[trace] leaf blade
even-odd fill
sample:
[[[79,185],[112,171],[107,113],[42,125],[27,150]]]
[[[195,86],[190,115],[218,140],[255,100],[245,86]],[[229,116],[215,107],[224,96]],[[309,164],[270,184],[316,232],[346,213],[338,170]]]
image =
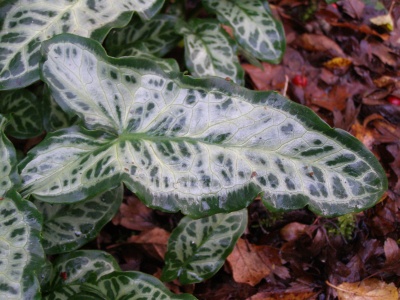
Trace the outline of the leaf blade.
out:
[[[200,282],[213,276],[222,266],[226,258],[230,253],[247,226],[247,210],[245,209],[240,211],[227,214],[219,214],[195,220],[188,217],[182,219],[171,235],[168,245],[168,250],[165,259],[166,264],[163,270],[161,279],[164,281],[171,281],[178,277],[182,284],[187,284]]]
[[[0,231],[2,255],[2,267],[0,273],[0,296],[5,299],[40,299],[40,287],[37,275],[44,261],[44,253],[40,243],[41,217],[33,204],[23,199],[14,191],[9,191],[0,202],[0,211],[1,217]]]
[[[285,37],[282,24],[274,19],[267,2],[263,0],[248,0],[244,1],[236,0],[202,0],[204,6],[211,11],[216,13],[219,20],[234,28],[234,34],[238,43],[255,57],[263,61],[274,63],[279,63],[283,55],[285,48]]]
[[[52,182],[53,170],[45,170],[41,179],[30,176],[41,161],[52,162],[52,157],[40,156],[40,150],[33,151],[21,165],[24,182],[23,193],[48,198],[66,199],[73,194],[77,201],[90,197],[90,191],[102,190],[118,184],[121,180],[149,206],[168,211],[178,211],[197,217],[215,213],[239,210],[247,206],[253,197],[262,192],[265,204],[277,209],[297,209],[307,205],[315,212],[326,215],[338,215],[372,206],[387,188],[387,179],[378,161],[358,140],[344,132],[330,127],[310,110],[273,92],[253,92],[218,78],[200,80],[172,73],[166,74],[156,65],[146,60],[131,58],[114,59],[107,56],[99,44],[93,41],[64,34],[45,43],[45,52],[48,57],[43,66],[56,100],[82,116],[84,126],[103,128],[111,133],[102,133],[80,129],[73,132],[64,131],[66,138],[59,132],[52,137],[61,145],[64,137],[75,147],[80,143],[87,145],[87,149],[76,150],[79,155],[62,157],[61,165],[73,164],[66,169],[66,179],[73,168],[79,168],[78,159],[105,163],[104,167],[99,166],[97,174],[89,183],[90,189],[81,183],[63,191]],[[100,71],[91,73],[94,84],[87,88],[84,79],[64,88],[71,81],[63,72],[64,64],[73,63],[74,58],[66,59],[66,49],[86,52],[85,60],[93,62],[90,68],[98,67]],[[101,113],[88,120],[84,104]],[[79,143],[68,137],[69,133],[75,135]],[[98,96],[98,89],[103,89],[104,95]]]
[[[184,35],[185,47],[185,58],[186,64],[193,76],[199,77],[206,76],[218,76],[224,78],[228,78],[232,80],[236,83],[242,85],[244,84],[244,72],[239,62],[236,52],[237,51],[235,43],[229,36],[220,26],[218,22],[213,20],[193,19],[187,24],[183,22],[177,23],[178,32]]]
[[[163,0],[153,0],[144,2],[140,0],[111,2],[95,1],[60,1],[56,3],[48,0],[30,2],[26,0],[19,1],[9,0],[3,2],[0,8],[1,29],[0,34],[0,90],[7,89],[14,89],[27,86],[39,79],[39,65],[40,55],[39,50],[41,42],[57,34],[64,32],[73,32],[80,35],[93,38],[101,41],[112,27],[124,26],[129,20],[135,10],[143,17],[151,17],[163,6]]]

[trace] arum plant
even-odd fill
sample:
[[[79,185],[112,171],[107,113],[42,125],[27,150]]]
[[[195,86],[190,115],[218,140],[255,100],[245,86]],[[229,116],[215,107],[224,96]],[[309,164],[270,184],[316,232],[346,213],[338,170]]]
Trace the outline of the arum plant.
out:
[[[190,294],[174,295],[157,279],[139,272],[122,272],[113,258],[104,252],[75,250],[95,237],[116,212],[122,200],[124,187],[135,193],[147,206],[167,212],[181,212],[186,215],[171,235],[161,280],[168,281],[179,278],[183,284],[203,281],[217,272],[248,224],[246,208],[257,195],[270,210],[291,210],[306,207],[320,215],[334,216],[362,210],[375,205],[387,188],[386,176],[374,156],[357,140],[346,132],[331,128],[311,111],[274,92],[257,92],[246,89],[233,82],[243,83],[243,74],[236,56],[237,46],[261,60],[279,61],[284,49],[282,25],[274,20],[266,3],[258,0],[238,1],[203,1],[204,6],[221,21],[232,26],[238,46],[219,26],[217,21],[183,20],[176,16],[155,15],[163,5],[162,1],[65,1],[5,1],[1,5],[0,62],[1,114],[0,152],[2,159],[0,171],[1,254],[7,258],[0,269],[0,294],[7,299],[68,299],[79,296],[88,299],[135,299],[140,296],[155,299],[195,299]],[[186,63],[193,76],[182,74],[175,60],[158,58],[173,48],[182,34],[187,48]],[[8,137],[27,138],[40,134],[45,128],[46,138],[25,155],[16,151]],[[47,260],[45,255],[64,254],[52,261]],[[101,43],[104,39],[107,50],[120,59],[109,56]],[[111,27],[125,27],[113,31],[105,38]],[[130,45],[124,51],[119,48],[125,44]],[[228,60],[226,64],[219,62],[224,58]]]

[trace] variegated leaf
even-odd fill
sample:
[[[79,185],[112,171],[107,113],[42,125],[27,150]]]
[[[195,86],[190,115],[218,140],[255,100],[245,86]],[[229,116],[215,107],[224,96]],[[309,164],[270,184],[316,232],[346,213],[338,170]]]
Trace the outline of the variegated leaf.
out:
[[[203,4],[211,11],[216,13],[219,20],[231,26],[234,30],[234,34],[237,41],[241,46],[255,57],[261,60],[273,63],[278,63],[282,58],[285,48],[285,36],[282,23],[274,19],[268,4],[266,0],[202,0]]]
[[[55,290],[59,289],[61,287],[73,286],[77,284],[82,284],[91,280],[95,282],[104,275],[111,273],[115,271],[120,271],[119,265],[111,255],[105,252],[96,250],[79,250],[60,256],[53,264],[53,271],[51,275],[50,283],[45,290],[47,297]]]
[[[52,132],[56,130],[72,126],[73,125],[78,122],[78,117],[75,115],[70,115],[65,112],[57,103],[51,95],[49,89],[45,86],[43,93],[42,99],[43,99],[42,105],[43,123],[44,129],[48,132]]]
[[[61,0],[57,1],[45,0],[6,0],[1,2],[0,8],[0,90],[13,89],[26,86],[39,79],[39,74],[40,46],[41,42],[59,33],[68,32],[102,41],[111,28],[123,26],[128,23],[133,11],[137,12],[144,18],[152,17],[163,5],[164,0],[132,0],[110,1],[93,0],[89,1],[81,0]]]
[[[142,45],[147,49],[149,54],[160,57],[162,57],[174,48],[181,38],[175,31],[174,29],[177,18],[170,15],[161,15],[156,16],[150,20],[146,21],[142,21],[138,17],[134,16],[128,25],[120,29],[113,29],[107,37],[105,41],[105,47],[110,55],[118,57],[125,56],[133,56],[136,50],[138,44]]]
[[[20,181],[17,171],[17,162],[16,153],[13,145],[8,139],[4,133],[4,130],[7,124],[8,120],[0,114],[0,157],[1,161],[0,172],[0,197],[2,197],[6,192],[12,188],[17,188]]]
[[[92,287],[94,294],[96,290],[101,291],[105,299],[122,300],[122,299],[137,300],[143,299],[162,300],[168,299],[173,300],[196,300],[194,296],[187,294],[176,295],[170,292],[159,280],[152,276],[139,272],[135,272],[114,272],[103,276],[95,283],[90,282],[90,283],[86,285]]]
[[[11,136],[22,139],[34,137],[40,135],[43,131],[43,119],[39,108],[40,106],[37,97],[31,92],[25,89],[18,90],[0,92],[0,110],[2,113],[10,116],[10,121],[6,129],[6,133]]]
[[[197,77],[212,76],[218,76],[224,78],[229,78],[240,85],[244,84],[244,72],[240,64],[236,54],[237,48],[235,43],[221,27],[219,23],[215,20],[193,19],[187,24],[181,21],[176,25],[180,33],[184,35],[185,47],[185,55],[186,65],[192,74]]]
[[[161,280],[166,281],[171,281],[178,277],[182,284],[187,284],[200,282],[213,276],[222,266],[226,258],[230,253],[247,226],[247,209],[226,214],[217,214],[212,216],[194,220],[188,217],[183,218],[171,234],[168,244],[168,250],[165,259],[166,264],[163,270]]]
[[[149,206],[169,211],[179,210],[196,217],[242,209],[259,193],[271,208],[296,209],[307,205],[315,212],[326,215],[335,215],[372,206],[387,189],[387,180],[384,171],[374,156],[356,139],[344,131],[331,128],[307,108],[290,101],[274,92],[253,92],[219,78],[203,80],[173,73],[167,74],[150,61],[131,58],[114,59],[107,56],[99,44],[92,40],[70,35],[61,35],[45,43],[44,52],[46,56],[42,71],[57,101],[80,116],[87,128],[104,130],[92,131],[76,127],[54,133],[28,155],[21,165],[24,184],[22,191],[25,196],[31,194],[42,200],[52,202],[67,202],[83,200],[118,185],[121,180]]]
[[[34,202],[39,211],[42,213],[44,222],[42,235],[43,237],[43,244],[46,254],[55,254],[67,252],[77,249],[84,244],[96,237],[104,225],[108,223],[118,210],[123,198],[123,186],[117,188],[96,196],[93,198],[69,205],[65,204],[50,204],[39,201]]]
[[[33,204],[23,199],[14,191],[9,191],[0,202],[0,299],[14,300],[29,299],[41,299],[40,294],[40,287],[37,275],[44,261],[44,253],[40,243],[41,217]]]
[[[125,54],[121,56],[131,56],[152,61],[156,63],[166,72],[178,72],[180,71],[178,63],[173,59],[166,59],[160,58],[152,54],[150,54],[150,52],[146,47],[146,46],[140,43],[136,44],[135,43],[135,47],[127,48]]]

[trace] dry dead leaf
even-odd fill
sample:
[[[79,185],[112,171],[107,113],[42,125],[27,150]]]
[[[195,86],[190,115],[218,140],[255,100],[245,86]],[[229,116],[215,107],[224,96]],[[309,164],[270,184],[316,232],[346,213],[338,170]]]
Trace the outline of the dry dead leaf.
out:
[[[266,63],[262,63],[263,69],[261,69],[253,65],[249,64],[242,64],[243,69],[248,73],[252,81],[255,86],[255,89],[260,90],[275,90],[279,91],[284,88],[285,84],[285,73],[284,68],[280,65],[273,65]]]
[[[324,35],[314,34],[303,34],[298,38],[298,42],[301,47],[308,51],[325,52],[329,53],[333,56],[342,57],[346,56],[343,51],[338,44],[331,39]]]
[[[273,274],[275,274],[282,278],[288,278],[289,276],[288,270],[282,266],[278,250],[268,246],[253,245],[242,239],[239,239],[232,253],[228,256],[227,260],[234,279],[237,283],[246,283],[252,286],[254,286],[260,282],[263,278]]]
[[[394,264],[399,263],[400,259],[400,250],[398,245],[396,241],[390,238],[387,238],[384,244],[384,249],[386,260],[386,264]]]
[[[144,230],[148,230],[156,227],[155,220],[153,216],[153,210],[145,206],[138,198],[133,196],[129,196],[126,200],[126,203],[122,203],[120,207],[119,213],[114,217],[112,221],[114,225],[120,225],[128,229],[141,231]]]
[[[135,236],[131,236],[127,241],[129,243],[133,243],[139,245],[143,249],[145,253],[159,260],[163,260],[167,249],[167,245],[170,233],[165,230],[161,228],[153,228],[153,229],[146,231],[141,232],[140,234]]]
[[[390,31],[392,31],[394,27],[394,23],[390,13],[389,14],[378,16],[370,19],[370,22],[375,25],[382,27]]]
[[[313,292],[309,291],[311,292],[290,293],[281,292],[275,293],[271,293],[261,292],[254,295],[249,298],[245,299],[248,300],[309,300],[316,299],[317,292]]]
[[[365,4],[363,1],[359,0],[346,0],[348,1],[343,1],[343,5],[342,7],[345,12],[350,16],[353,18],[361,19],[362,16],[364,11],[365,5]]]
[[[301,234],[303,234],[308,225],[296,222],[292,222],[284,226],[280,231],[280,235],[283,240],[288,241],[294,241],[298,239]]]
[[[332,70],[337,69],[348,69],[351,64],[352,64],[352,60],[347,58],[340,57],[336,57],[328,61],[323,64],[324,66],[325,67]]]
[[[335,286],[327,282],[327,284],[335,289],[338,294],[339,300],[398,300],[399,295],[397,289],[393,283],[388,284],[384,282],[377,279],[367,279],[360,282],[350,283],[343,283],[337,286]]]

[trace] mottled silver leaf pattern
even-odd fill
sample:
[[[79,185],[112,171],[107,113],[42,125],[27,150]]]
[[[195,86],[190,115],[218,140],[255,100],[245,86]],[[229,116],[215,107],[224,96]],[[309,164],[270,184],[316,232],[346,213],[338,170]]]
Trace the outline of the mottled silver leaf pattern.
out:
[[[10,121],[6,129],[6,133],[11,136],[22,139],[32,138],[43,133],[43,120],[38,99],[33,93],[25,89],[0,92],[0,110],[2,113],[10,116]]]
[[[113,29],[107,37],[104,44],[108,52],[112,56],[120,57],[123,56],[133,56],[138,44],[143,46],[149,51],[146,52],[155,56],[162,57],[175,47],[181,38],[175,31],[174,29],[177,18],[173,16],[160,14],[150,20],[144,21],[135,16],[132,19],[128,25],[122,28]]]
[[[123,188],[121,186],[117,188],[83,201],[73,204],[51,204],[39,201],[34,202],[39,211],[42,213],[44,222],[42,234],[43,238],[43,244],[46,254],[55,254],[67,252],[74,250],[96,237],[104,225],[108,223],[118,210],[123,198]]]
[[[217,21],[213,20],[194,19],[187,23],[181,22],[177,24],[177,28],[180,33],[184,35],[185,49],[185,58],[186,64],[192,75],[197,77],[212,76],[218,76],[224,78],[228,78],[239,84],[244,84],[244,72],[240,64],[236,54],[237,48],[235,43],[223,29]]]
[[[129,300],[151,299],[154,300],[192,300],[197,299],[193,296],[188,294],[182,294],[176,295],[172,293],[165,287],[163,283],[154,277],[140,272],[126,271],[128,272],[115,272],[101,277],[99,281],[94,284],[88,284],[94,288],[92,289],[97,289],[102,292],[106,299],[111,299],[120,300],[129,298]]]
[[[285,37],[282,24],[275,20],[269,8],[268,3],[264,0],[202,0],[203,4],[210,10],[216,13],[219,19],[229,25],[234,29],[234,34],[237,41],[241,46],[255,57],[261,60],[276,63],[280,61],[283,55],[285,48]]]
[[[0,172],[0,197],[2,197],[6,192],[12,188],[17,188],[17,184],[19,183],[19,177],[17,173],[16,167],[17,163],[16,155],[14,147],[8,139],[4,133],[5,128],[7,124],[7,119],[0,114],[0,157],[1,161]]]
[[[0,30],[0,89],[12,89],[25,86],[39,79],[38,64],[41,57],[39,51],[41,42],[57,34],[68,32],[87,37],[91,37],[101,41],[112,27],[123,26],[128,23],[133,11],[138,12],[143,18],[152,17],[163,5],[164,0],[132,0],[110,1],[92,0],[88,1],[82,0],[61,0],[57,1],[45,0],[17,0],[13,1],[4,1],[0,6],[0,17],[2,26]]]
[[[244,231],[247,225],[247,209],[226,214],[217,214],[212,216],[194,220],[188,217],[183,218],[171,234],[168,244],[168,250],[165,257],[165,264],[161,279],[164,281],[171,281],[178,277],[182,284],[187,284],[200,282],[213,276],[222,266],[226,257],[230,254],[238,239]]]
[[[0,202],[0,299],[14,300],[29,299],[40,299],[40,288],[38,279],[36,275],[44,261],[44,253],[40,243],[41,219],[39,214],[33,204],[23,199],[15,191],[9,191]]]
[[[327,215],[341,214],[373,205],[387,188],[386,174],[373,155],[356,139],[343,131],[331,128],[311,111],[273,92],[252,92],[219,78],[201,80],[175,74],[166,74],[153,63],[132,58],[114,59],[105,56],[104,50],[95,41],[64,34],[45,44],[47,59],[43,65],[43,71],[57,101],[78,114],[88,129],[102,129],[110,133],[103,133],[76,128],[57,132],[46,140],[22,162],[23,195],[32,194],[45,201],[59,202],[78,201],[117,185],[121,180],[148,205],[170,211],[181,210],[196,217],[213,213],[238,210],[244,207],[260,192],[268,206],[284,209],[297,209],[307,205],[315,212]]]

